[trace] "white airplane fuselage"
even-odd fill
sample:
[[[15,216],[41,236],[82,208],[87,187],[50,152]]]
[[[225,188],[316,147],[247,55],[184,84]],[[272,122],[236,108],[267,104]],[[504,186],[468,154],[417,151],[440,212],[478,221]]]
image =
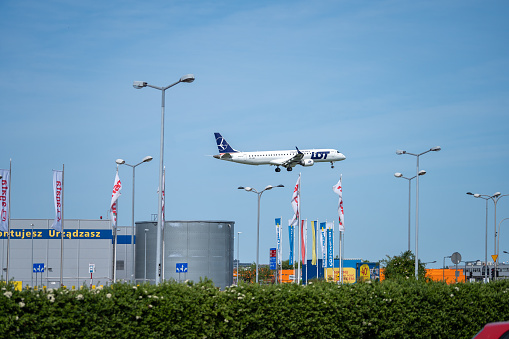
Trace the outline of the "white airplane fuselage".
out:
[[[219,133],[214,133],[219,153],[213,156],[214,158],[227,161],[251,165],[269,165],[276,166],[276,172],[280,172],[280,167],[283,167],[290,171],[297,165],[306,166],[312,166],[316,162],[330,162],[332,168],[335,161],[341,161],[346,159],[345,155],[334,149],[321,149],[299,150],[296,146],[296,150],[266,151],[243,152],[233,149]]]
[[[219,159],[233,162],[254,165],[272,165],[276,166],[281,165],[281,161],[291,157],[296,156],[298,152],[295,150],[282,150],[280,151],[266,151],[244,152],[229,153],[228,155],[222,154],[218,156],[213,156]],[[346,157],[338,151],[333,149],[314,149],[310,150],[300,150],[304,155],[302,159],[304,166],[311,166],[315,162],[331,162],[344,160]],[[308,161],[306,165],[306,160],[312,160],[312,162]]]

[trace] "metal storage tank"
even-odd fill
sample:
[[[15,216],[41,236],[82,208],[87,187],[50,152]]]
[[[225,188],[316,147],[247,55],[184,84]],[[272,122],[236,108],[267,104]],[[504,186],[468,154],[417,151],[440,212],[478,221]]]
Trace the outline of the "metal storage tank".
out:
[[[166,221],[162,237],[164,242],[162,248],[163,257],[161,279],[172,279],[179,281],[191,280],[196,282],[205,277],[211,279],[216,287],[224,288],[233,284],[234,225],[234,221]],[[157,222],[136,222],[136,282],[147,280],[153,283],[155,279],[155,264],[157,229]],[[177,264],[187,264],[187,271],[180,269],[177,274]]]

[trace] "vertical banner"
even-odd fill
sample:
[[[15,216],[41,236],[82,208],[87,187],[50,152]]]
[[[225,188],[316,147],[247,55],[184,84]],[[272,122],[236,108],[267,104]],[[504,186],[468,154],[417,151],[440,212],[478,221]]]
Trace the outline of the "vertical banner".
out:
[[[311,221],[312,231],[312,265],[316,265],[317,263],[317,254],[316,237],[317,225],[317,221]]]
[[[324,222],[320,223],[321,243],[322,263],[322,267],[325,268],[327,267],[327,241],[326,224],[327,223]]]
[[[334,268],[333,250],[334,240],[332,223],[328,222],[327,223],[327,268]]]
[[[277,264],[280,265],[282,264],[282,241],[281,243],[282,233],[281,218],[276,218],[275,221],[276,228],[277,244]]]
[[[55,214],[55,218],[53,223],[51,227],[57,231],[62,232],[62,217],[63,203],[62,199],[63,187],[63,171],[53,170],[53,186],[54,196]]]
[[[292,220],[289,220],[289,227],[288,225],[289,233],[289,265],[293,265],[294,261],[294,225],[292,224]]]
[[[162,199],[161,224],[162,230],[164,230],[165,216],[165,167],[163,168],[162,189]],[[164,242],[164,237],[163,240]]]
[[[116,227],[117,223],[117,201],[119,197],[121,194],[122,185],[118,174],[118,167],[117,165],[117,169],[113,188],[111,201],[110,205],[110,209],[111,217],[112,227]]]
[[[339,224],[339,229],[340,233],[345,231],[344,222],[343,202],[342,195],[342,176],[341,174],[340,179],[338,182],[333,188],[334,193],[338,194],[339,198],[338,206]]]
[[[307,220],[301,220],[301,245],[302,251],[301,249],[302,257],[302,263],[305,264],[306,264],[306,256],[307,236]]]
[[[2,176],[0,180],[1,184],[0,209],[0,230],[7,232],[9,231],[9,208],[10,178],[10,170],[0,169],[0,175]]]

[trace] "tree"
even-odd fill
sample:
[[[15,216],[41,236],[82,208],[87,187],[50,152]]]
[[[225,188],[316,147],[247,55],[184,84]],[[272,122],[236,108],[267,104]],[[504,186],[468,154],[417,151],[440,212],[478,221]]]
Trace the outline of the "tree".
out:
[[[382,267],[384,268],[384,273],[385,279],[411,278],[415,280],[415,255],[411,251],[407,250],[408,251],[403,252],[398,256],[390,257],[388,254],[386,259],[381,260]],[[418,280],[426,280],[425,273],[426,275],[425,265],[420,262],[420,259],[418,262]]]
[[[256,282],[256,263],[252,263],[249,267],[239,268],[239,281],[248,282],[252,283]],[[267,283],[272,281],[274,274],[270,269],[268,265],[259,265],[258,269],[259,281],[261,283]]]

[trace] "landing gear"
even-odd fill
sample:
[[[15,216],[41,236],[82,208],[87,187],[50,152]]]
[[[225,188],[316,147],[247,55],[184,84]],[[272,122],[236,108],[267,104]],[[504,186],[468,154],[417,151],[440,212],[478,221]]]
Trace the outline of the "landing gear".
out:
[[[334,168],[334,164],[331,160],[330,164],[331,162],[331,168],[333,169]]]
[[[289,172],[293,170],[293,168],[291,167],[287,167],[287,171]]]
[[[279,172],[282,170],[278,167],[276,167],[275,172]]]

